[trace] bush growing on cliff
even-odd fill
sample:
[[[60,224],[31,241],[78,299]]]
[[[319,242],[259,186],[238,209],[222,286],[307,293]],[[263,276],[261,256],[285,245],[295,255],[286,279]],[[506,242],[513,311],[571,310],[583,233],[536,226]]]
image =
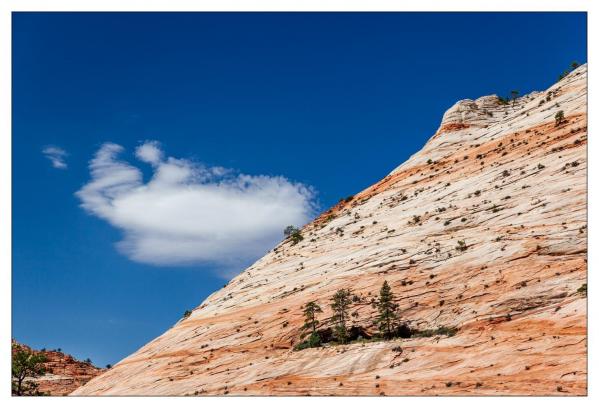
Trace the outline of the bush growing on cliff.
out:
[[[441,326],[436,329],[430,329],[418,331],[414,331],[411,337],[432,337],[438,335],[445,335],[449,337],[453,337],[457,333],[458,329],[454,327]]]
[[[287,226],[284,230],[284,235],[291,240],[292,244],[294,245],[298,243],[304,239],[302,235],[301,234],[299,229],[291,225]]]
[[[322,345],[322,341],[320,336],[318,332],[315,332],[311,333],[307,340],[304,341],[295,346],[294,349],[297,351],[302,350],[308,348],[320,347]]]
[[[185,319],[188,318],[191,314],[192,312],[190,310],[186,310],[183,315],[184,320]]]
[[[561,110],[557,112],[555,116],[555,126],[558,126],[565,122],[565,118],[563,110]]]
[[[38,386],[35,382],[31,380],[45,374],[46,371],[44,365],[47,360],[46,356],[41,353],[36,353],[14,343],[12,349],[12,376],[11,381],[12,395],[22,396],[27,395],[31,396],[36,395],[45,395],[38,391]]]
[[[568,75],[571,71],[569,69],[565,69],[562,74],[559,75],[558,80],[559,81],[560,81]],[[570,65],[571,69],[573,70],[580,66],[580,65],[577,61],[573,61]]]
[[[289,237],[295,233],[300,231],[298,229],[292,225],[288,225],[284,230],[284,235],[285,237]]]
[[[299,231],[295,231],[290,237],[293,245],[297,244],[298,243],[304,239],[300,232]]]
[[[507,105],[509,103],[508,99],[501,96],[496,97],[498,98],[498,103],[502,105]]]
[[[461,251],[465,251],[468,247],[465,242],[464,240],[460,240],[459,239],[458,244],[455,248],[457,250]]]

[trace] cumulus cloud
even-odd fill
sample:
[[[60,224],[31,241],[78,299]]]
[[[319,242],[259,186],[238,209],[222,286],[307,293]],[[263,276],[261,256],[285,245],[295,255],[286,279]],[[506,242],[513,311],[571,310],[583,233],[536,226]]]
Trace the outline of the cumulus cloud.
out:
[[[51,163],[54,168],[63,169],[67,168],[66,160],[67,152],[63,149],[59,147],[55,146],[46,146],[42,151],[45,157],[50,160]]]
[[[245,264],[263,254],[281,240],[284,227],[288,225],[302,225],[314,215],[314,194],[311,188],[279,176],[254,176],[236,173],[221,167],[209,167],[192,161],[170,157],[166,158],[158,142],[148,141],[138,146],[135,152],[138,160],[152,165],[152,176],[144,183],[142,170],[118,158],[124,149],[119,145],[107,142],[99,149],[89,164],[91,180],[76,193],[84,209],[121,230],[125,236],[117,247],[132,260],[157,265],[175,265],[195,263],[213,263],[228,268]]]
[[[157,141],[149,141],[142,144],[136,148],[136,155],[139,160],[155,165],[159,164],[162,159],[162,152]]]

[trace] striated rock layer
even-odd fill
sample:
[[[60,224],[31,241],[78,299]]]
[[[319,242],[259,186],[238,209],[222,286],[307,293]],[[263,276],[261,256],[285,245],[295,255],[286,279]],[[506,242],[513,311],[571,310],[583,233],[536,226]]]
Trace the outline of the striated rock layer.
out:
[[[61,352],[56,350],[33,350],[29,347],[13,340],[12,342],[27,350],[43,354],[47,360],[44,364],[47,373],[42,376],[34,379],[26,378],[26,381],[32,381],[38,384],[38,391],[48,395],[67,395],[86,383],[92,378],[107,370],[96,368],[93,364],[77,360],[70,355]]]
[[[440,128],[422,149],[381,181],[330,209],[301,230],[304,240],[294,245],[288,239],[206,299],[191,315],[105,373],[75,391],[74,395],[446,395],[585,395],[587,391],[587,325],[586,296],[587,240],[586,177],[587,163],[586,64],[544,92],[530,94],[504,105],[496,96],[460,101],[445,114]],[[457,326],[458,334],[368,342],[293,351],[293,345],[299,343],[303,319],[301,306],[311,299],[322,305],[321,327],[330,326],[330,298],[339,288],[350,288],[360,298],[352,307],[351,325],[362,328],[365,335],[376,330],[372,322],[377,309],[371,304],[385,279],[391,284],[403,318],[414,329],[423,330]],[[556,125],[555,116],[562,109],[566,122]]]

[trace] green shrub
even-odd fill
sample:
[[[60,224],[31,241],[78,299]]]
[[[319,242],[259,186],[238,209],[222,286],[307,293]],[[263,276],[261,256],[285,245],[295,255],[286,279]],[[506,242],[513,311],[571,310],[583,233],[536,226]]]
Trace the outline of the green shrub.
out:
[[[431,337],[439,335],[443,335],[449,337],[453,337],[459,330],[455,327],[451,327],[441,326],[436,329],[429,329],[418,331],[413,331],[412,337]]]
[[[289,237],[295,233],[299,231],[300,230],[292,225],[288,225],[284,230],[284,235],[285,237]]]
[[[299,231],[295,231],[290,237],[291,240],[293,245],[297,244],[298,243],[304,239],[304,238]]]
[[[558,126],[565,122],[565,118],[563,110],[561,110],[557,112],[554,118],[555,118],[555,126]]]
[[[461,251],[465,251],[468,247],[465,242],[464,240],[460,240],[459,239],[458,244],[455,248],[457,250]]]
[[[299,351],[304,349],[317,347],[321,346],[321,339],[318,333],[317,332],[313,332],[309,337],[308,339],[300,343],[294,347],[294,350]]]

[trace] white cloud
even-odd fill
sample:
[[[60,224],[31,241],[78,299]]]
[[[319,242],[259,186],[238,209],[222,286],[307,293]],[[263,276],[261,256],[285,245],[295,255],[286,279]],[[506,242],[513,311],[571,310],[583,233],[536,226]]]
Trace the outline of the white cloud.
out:
[[[55,146],[46,146],[42,151],[45,157],[49,159],[51,163],[54,168],[62,169],[66,169],[67,165],[65,160],[68,153],[63,149],[59,147]]]
[[[141,169],[117,158],[124,148],[112,143],[105,143],[90,162],[91,180],[76,193],[84,209],[123,231],[124,239],[116,245],[122,252],[135,261],[159,265],[174,265],[194,263],[212,263],[228,269],[245,264],[263,254],[281,240],[284,227],[288,225],[302,225],[314,215],[314,194],[311,188],[299,183],[291,182],[283,177],[239,175],[221,167],[209,167],[183,159],[165,158],[157,142],[149,141],[137,147],[136,155],[140,160],[151,164],[153,173],[149,181],[144,182]]]
[[[162,159],[162,153],[159,143],[155,141],[148,141],[141,145],[136,148],[136,155],[139,160],[155,165],[159,164]]]

